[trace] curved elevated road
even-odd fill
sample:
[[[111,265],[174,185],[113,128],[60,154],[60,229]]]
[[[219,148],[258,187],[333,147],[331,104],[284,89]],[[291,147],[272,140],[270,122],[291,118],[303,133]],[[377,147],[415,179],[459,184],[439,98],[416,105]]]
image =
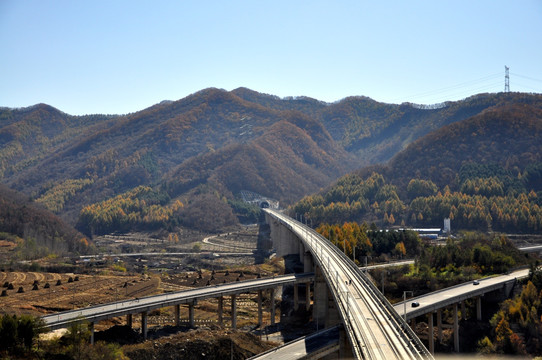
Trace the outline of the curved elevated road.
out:
[[[201,299],[212,298],[266,289],[286,284],[310,282],[314,280],[314,274],[295,274],[236,282],[232,283],[209,286],[201,288],[159,295],[150,296],[142,298],[105,304],[47,315],[42,317],[45,323],[50,330],[68,327],[73,322],[83,318],[90,322],[95,322],[115,317],[132,314],[151,311],[155,309],[182,304],[188,304]]]
[[[349,259],[334,245],[310,228],[274,210],[264,209],[264,211],[290,229],[304,244],[311,253],[315,262],[321,269],[329,289],[333,296],[344,325],[345,331],[349,339],[354,357],[358,359],[415,359],[432,358],[432,356],[414,333],[398,314],[387,300],[353,262]]]

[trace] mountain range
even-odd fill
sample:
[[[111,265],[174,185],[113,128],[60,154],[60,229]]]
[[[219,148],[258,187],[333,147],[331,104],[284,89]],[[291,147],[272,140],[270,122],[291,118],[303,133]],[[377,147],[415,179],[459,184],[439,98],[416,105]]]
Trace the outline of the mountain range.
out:
[[[177,200],[188,206],[196,203],[203,193],[225,202],[237,196],[241,190],[249,190],[280,201],[284,205],[292,204],[306,195],[322,190],[341,176],[358,169],[388,162],[408,179],[430,172],[437,174],[434,181],[440,186],[455,176],[457,164],[468,162],[475,152],[465,149],[461,158],[450,151],[455,147],[462,149],[475,138],[484,138],[487,134],[479,130],[482,124],[460,125],[463,121],[476,117],[480,119],[491,117],[492,111],[506,111],[511,117],[540,119],[542,95],[517,93],[480,94],[461,101],[449,102],[430,107],[406,103],[398,105],[380,103],[365,97],[350,97],[334,103],[327,103],[306,97],[282,98],[242,88],[231,91],[209,88],[176,101],[165,101],[133,114],[72,116],[43,103],[22,109],[0,108],[0,182],[25,194],[72,225],[77,224],[83,209],[129,192],[140,186],[150,186],[168,199],[159,203],[165,206]],[[519,143],[507,161],[510,169],[530,161],[538,161],[538,148],[530,143],[529,157]],[[490,161],[492,155],[504,151],[497,141],[506,143],[509,133],[484,145],[484,161]],[[503,124],[483,124],[498,130]],[[466,137],[449,137],[463,133]]]

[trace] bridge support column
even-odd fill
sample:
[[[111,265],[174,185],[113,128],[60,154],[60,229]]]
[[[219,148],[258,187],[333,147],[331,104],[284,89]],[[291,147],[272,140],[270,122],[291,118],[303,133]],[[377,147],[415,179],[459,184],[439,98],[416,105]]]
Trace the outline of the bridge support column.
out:
[[[305,299],[306,311],[309,311],[310,307],[311,298],[310,297],[310,286],[311,284],[309,282],[304,285],[306,285],[305,290]]]
[[[258,327],[260,327],[261,328],[263,324],[263,314],[262,301],[263,293],[262,295],[262,290],[258,290]]]
[[[275,324],[275,315],[276,311],[275,306],[275,288],[271,288],[270,291],[270,295],[271,309],[270,313],[271,321],[271,326],[274,326]]]
[[[223,296],[220,296],[218,300],[218,322],[221,327],[223,324],[223,300],[224,300]]]
[[[325,322],[327,310],[328,301],[327,286],[325,282],[325,279],[319,266],[315,266],[315,277],[313,295],[313,319],[316,323],[317,329],[321,329],[325,328]]]
[[[304,267],[304,272],[312,272],[314,268],[314,263],[313,258],[310,252],[305,252],[303,255],[304,259],[303,263]]]
[[[297,282],[295,285],[294,283],[294,309],[296,312],[299,308],[299,295],[298,293],[299,291]]]
[[[339,313],[339,311],[330,291],[327,287],[326,289],[327,295],[327,302],[326,316],[325,327],[331,327],[337,325],[341,320]]]
[[[280,257],[291,254],[299,254],[299,246],[298,244],[299,240],[288,228],[277,223],[276,226],[271,226],[271,237],[274,245],[277,251],[277,256]],[[278,227],[278,233],[274,234],[273,230]]]
[[[90,344],[94,344],[94,322],[90,322],[88,326],[90,331]]]
[[[194,314],[195,312],[194,308],[195,302],[193,302],[189,304],[189,324],[190,328],[194,328],[195,326],[195,318]]]
[[[476,316],[478,321],[481,321],[482,319],[481,299],[481,296],[477,296],[479,297],[476,297]]]
[[[346,331],[342,328],[339,333],[339,359],[354,359],[354,357],[350,343],[346,334]]]
[[[128,327],[132,328],[133,324],[133,315],[131,314],[127,314],[127,319],[126,317],[127,325]]]
[[[147,338],[147,312],[142,312],[141,315],[141,327],[142,335],[145,341]]]
[[[459,329],[458,308],[458,304],[456,303],[454,304],[453,317],[453,323],[454,343],[454,351],[458,353],[459,353]]]
[[[180,326],[180,305],[178,304],[176,305],[174,305],[175,326]]]
[[[428,349],[431,354],[434,354],[434,339],[433,320],[433,314],[431,311],[428,315]]]
[[[437,326],[438,340],[440,344],[442,341],[443,334],[442,331],[442,309],[438,309],[437,312]]]
[[[232,324],[232,328],[235,329],[237,328],[237,314],[236,295],[234,294],[232,295],[231,296],[231,308]]]

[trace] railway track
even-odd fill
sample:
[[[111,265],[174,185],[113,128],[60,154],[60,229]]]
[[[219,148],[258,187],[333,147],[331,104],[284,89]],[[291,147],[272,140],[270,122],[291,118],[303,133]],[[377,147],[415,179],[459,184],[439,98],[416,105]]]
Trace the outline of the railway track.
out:
[[[305,226],[290,218],[273,211],[273,216],[277,217],[302,239],[308,249],[310,248],[316,263],[320,266],[332,293],[342,318],[346,332],[349,338],[354,356],[359,359],[432,359],[431,355],[415,334],[400,317],[367,277],[337,247],[310,228]]]

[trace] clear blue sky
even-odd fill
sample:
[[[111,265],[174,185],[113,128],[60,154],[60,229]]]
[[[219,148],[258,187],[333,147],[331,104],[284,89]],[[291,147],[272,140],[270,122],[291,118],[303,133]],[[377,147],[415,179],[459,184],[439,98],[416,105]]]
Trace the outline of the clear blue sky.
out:
[[[512,91],[542,93],[542,0],[435,0],[419,1],[217,0],[213,1],[61,0],[0,0],[0,106],[21,107],[43,102],[71,114],[135,112],[163,100],[176,100],[207,87],[215,87],[230,90],[243,86],[261,92],[281,96],[308,96],[330,102],[352,95],[364,95],[383,102],[398,103],[406,101],[425,104],[461,99],[480,92],[498,92],[504,90],[504,65],[510,66],[510,87]]]

